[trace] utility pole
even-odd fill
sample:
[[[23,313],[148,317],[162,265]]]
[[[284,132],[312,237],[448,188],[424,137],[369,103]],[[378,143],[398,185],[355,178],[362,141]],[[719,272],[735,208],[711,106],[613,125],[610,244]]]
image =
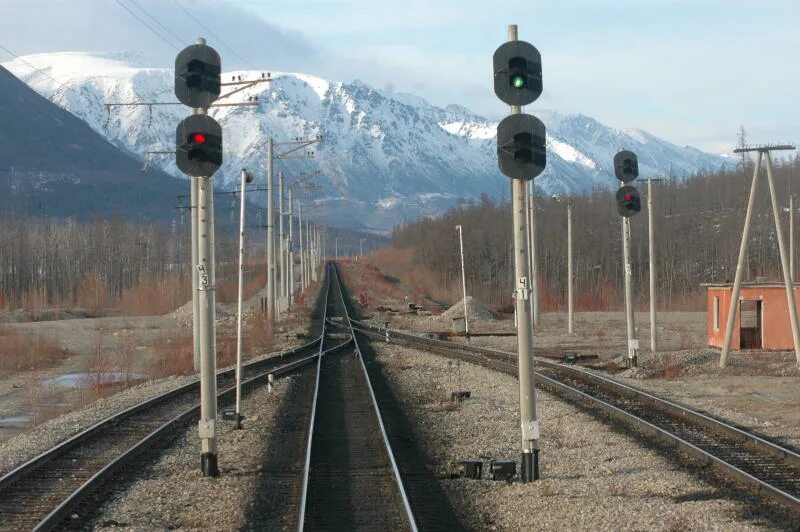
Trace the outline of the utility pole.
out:
[[[293,232],[293,226],[294,206],[292,188],[289,186],[288,195],[288,200],[289,208],[288,217],[289,229],[287,257],[288,267],[288,291],[289,303],[290,309],[293,305],[294,293],[295,286],[294,267],[293,245],[294,247]]]
[[[275,244],[273,187],[274,185],[273,173],[274,163],[274,141],[271,137],[268,139],[267,152],[267,221],[267,262],[268,276],[267,286],[268,312],[271,329],[274,329],[276,318],[276,298],[277,292],[276,287]]]
[[[335,240],[335,259],[338,263],[338,247],[339,237],[336,237]]]
[[[655,254],[655,243],[654,239],[655,227],[653,205],[653,191],[652,187],[653,179],[651,176],[648,180],[648,196],[647,200],[648,216],[648,240],[649,274],[650,310],[650,326],[651,330],[650,339],[650,349],[654,354],[657,350],[657,311],[656,270],[657,266]]]
[[[306,268],[305,249],[308,247],[304,245],[303,220],[302,215],[302,205],[298,204],[298,226],[300,238],[299,237],[300,269],[300,278],[301,291],[306,289],[306,277],[305,266]]]
[[[753,147],[742,146],[734,150],[734,153],[757,152],[756,159],[740,247],[727,321],[723,346],[719,366],[725,369],[732,339],[733,328],[738,311],[740,290],[743,274],[743,264],[746,253],[751,219],[759,174],[761,170],[762,158],[766,158],[767,175],[776,233],[785,287],[794,347],[798,367],[800,367],[800,331],[794,294],[794,288],[789,269],[789,263],[784,244],[773,178],[771,151],[782,150],[795,150],[795,145],[762,145]]]
[[[496,95],[510,107],[510,114],[499,123],[497,129],[498,166],[505,175],[511,178],[512,188],[513,250],[515,273],[515,302],[517,329],[520,399],[521,457],[521,479],[524,483],[539,479],[540,430],[537,417],[533,347],[533,328],[530,303],[531,285],[528,249],[529,244],[527,194],[526,182],[541,174],[546,165],[545,125],[536,117],[522,113],[521,108],[537,99],[542,93],[541,55],[532,44],[517,39],[517,25],[508,25],[508,41],[499,47],[493,55],[494,89]]]
[[[790,278],[793,284],[795,279],[794,270],[795,272],[794,265],[794,202],[793,200],[794,196],[790,194],[789,199],[789,268]]]
[[[235,425],[235,429],[241,429],[241,422],[243,418],[241,411],[241,375],[242,353],[242,317],[243,295],[244,255],[246,191],[246,184],[252,182],[252,176],[246,169],[242,169],[241,173],[240,190],[240,218],[239,251],[238,289],[237,302],[237,342],[236,365],[236,384]]]
[[[466,337],[469,338],[468,313],[465,277],[464,255],[463,246],[463,242],[462,225],[455,226],[459,233],[460,254],[461,260],[461,265],[462,287],[464,307],[465,333]]]
[[[284,223],[283,218],[285,214],[284,207],[284,176],[283,172],[279,172],[278,179],[278,235],[279,249],[278,253],[280,268],[280,292],[278,296],[279,306],[279,313],[284,309],[284,299],[286,296],[286,282],[285,253],[284,230]]]
[[[359,238],[359,261],[363,261],[363,244],[365,240],[366,239],[361,238],[360,240]]]
[[[573,267],[573,258],[572,205],[572,201],[569,197],[567,200],[567,208],[568,258],[568,335],[574,335],[574,293],[573,286],[574,282]]]

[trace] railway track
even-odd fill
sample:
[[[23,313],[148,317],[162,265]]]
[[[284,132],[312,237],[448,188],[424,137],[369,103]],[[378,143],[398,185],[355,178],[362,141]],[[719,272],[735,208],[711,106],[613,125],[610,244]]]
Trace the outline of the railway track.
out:
[[[319,348],[346,338],[350,341],[347,348],[318,358],[314,394],[311,407],[297,525],[297,530],[417,530],[417,526],[389,440],[359,346],[353,335],[344,297],[335,267],[329,264],[327,276],[330,280],[326,303],[325,319],[339,334],[328,328]]]
[[[586,369],[537,358],[537,385],[586,408],[591,411],[633,427],[642,434],[658,440],[670,448],[675,448],[716,469],[726,477],[735,479],[746,486],[800,514],[800,453],[687,407],[626,385]],[[463,360],[516,376],[517,372],[516,354],[502,351],[431,339],[401,331],[384,329],[353,321],[355,331],[367,336]]]
[[[86,524],[83,505],[112,477],[121,473],[135,473],[150,452],[154,452],[159,442],[168,439],[197,419],[199,411],[199,380],[152,398],[111,416],[84,430],[3,475],[0,479],[0,530],[48,530],[58,526],[78,527]],[[280,375],[312,362],[321,352],[321,337],[296,348],[243,366],[242,379],[243,392],[265,382],[268,374]],[[217,374],[218,400],[222,405],[231,402],[235,392],[235,373],[232,368]]]

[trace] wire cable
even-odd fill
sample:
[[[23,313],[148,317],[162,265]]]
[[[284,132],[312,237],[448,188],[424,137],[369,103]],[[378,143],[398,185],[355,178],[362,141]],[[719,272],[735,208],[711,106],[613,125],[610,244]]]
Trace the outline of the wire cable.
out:
[[[121,0],[115,0],[117,4],[123,8],[144,25],[153,33],[160,39],[178,52],[180,48],[176,46],[165,38],[162,34],[155,29],[138,15],[128,7],[121,2]]]
[[[173,0],[174,3],[202,28],[208,32],[212,37],[252,69],[255,70],[260,70],[228,45],[209,28],[206,26],[189,11],[184,6],[180,4],[178,0]]]
[[[135,6],[148,17],[152,20],[173,37],[180,45],[187,42],[163,24],[154,16],[138,3],[137,0],[129,0],[129,2]]]
[[[48,78],[58,84],[58,86],[53,92],[54,96],[61,88],[66,87],[68,83],[57,80],[47,73],[42,69],[35,66],[29,62],[2,45],[0,45],[0,48],[16,59],[33,69],[36,72]],[[52,100],[52,94],[51,97]]]

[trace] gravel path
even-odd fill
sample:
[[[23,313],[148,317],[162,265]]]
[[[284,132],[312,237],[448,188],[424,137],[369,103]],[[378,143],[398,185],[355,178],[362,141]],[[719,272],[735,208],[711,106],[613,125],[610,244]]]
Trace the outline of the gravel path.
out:
[[[465,363],[456,364],[441,357],[378,342],[374,344],[380,361],[396,394],[417,423],[417,437],[423,443],[444,488],[458,512],[471,527],[477,530],[567,529],[572,530],[754,530],[791,528],[797,524],[786,519],[781,513],[746,497],[731,499],[728,490],[718,488],[713,481],[699,479],[684,468],[643,445],[633,437],[619,433],[581,410],[546,393],[538,394],[539,415],[542,425],[542,480],[530,485],[479,480],[451,479],[463,458],[518,459],[518,383],[512,377]],[[450,392],[455,386],[470,390],[473,396],[457,406],[449,403]]]

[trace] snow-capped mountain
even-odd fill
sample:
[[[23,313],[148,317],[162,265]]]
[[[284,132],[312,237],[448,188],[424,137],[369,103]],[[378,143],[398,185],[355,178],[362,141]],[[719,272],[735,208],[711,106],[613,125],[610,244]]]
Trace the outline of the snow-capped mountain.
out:
[[[483,192],[495,197],[508,197],[509,180],[496,169],[495,123],[456,105],[438,108],[415,96],[379,91],[358,80],[351,83],[333,82],[305,74],[271,72],[271,82],[258,84],[221,101],[228,103],[246,102],[258,96],[258,107],[216,107],[209,112],[223,126],[225,164],[215,176],[219,188],[234,188],[243,166],[264,175],[267,139],[285,140],[323,136],[314,159],[276,161],[276,169],[289,175],[321,169],[320,187],[313,216],[330,224],[382,232],[401,221],[440,212],[460,199],[478,198]],[[31,87],[79,117],[119,147],[143,158],[147,151],[174,151],[175,127],[190,111],[182,105],[107,107],[108,103],[135,102],[174,102],[172,69],[149,68],[133,54],[95,54],[71,52],[32,55],[2,64]],[[548,162],[546,170],[535,182],[543,194],[566,194],[616,186],[611,159],[618,149],[625,148],[638,153],[642,175],[673,173],[682,176],[727,164],[724,158],[687,147],[679,147],[640,130],[616,130],[585,116],[536,110],[547,126]],[[180,176],[172,156],[151,156],[152,164]],[[261,79],[262,72],[237,71],[225,73],[222,81]],[[277,153],[290,148],[278,146]],[[34,71],[26,62],[42,70]]]

